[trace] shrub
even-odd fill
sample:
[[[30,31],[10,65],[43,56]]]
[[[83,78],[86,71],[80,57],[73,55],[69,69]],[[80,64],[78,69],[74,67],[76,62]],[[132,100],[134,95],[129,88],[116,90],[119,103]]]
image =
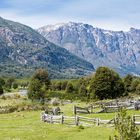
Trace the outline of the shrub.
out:
[[[127,109],[123,109],[121,108],[119,113],[117,115],[115,121],[115,129],[117,132],[116,136],[115,134],[115,139],[118,140],[139,140],[140,138],[138,126],[137,128],[136,126],[129,115],[127,115],[126,110]]]

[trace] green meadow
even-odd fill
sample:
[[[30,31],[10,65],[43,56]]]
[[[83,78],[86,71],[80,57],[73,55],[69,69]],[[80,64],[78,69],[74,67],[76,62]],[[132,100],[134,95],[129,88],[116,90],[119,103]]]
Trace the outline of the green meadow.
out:
[[[49,124],[40,120],[40,115],[41,111],[23,111],[21,112],[17,112],[6,114],[0,114],[0,140],[108,140],[109,136],[113,136],[115,134],[114,127],[110,125],[102,125],[96,126],[96,125],[84,127],[82,130],[79,126],[60,124]],[[60,106],[62,111],[64,115],[73,116],[72,111],[73,105],[85,106],[86,104],[87,103],[73,102],[75,103],[64,105],[65,106]],[[89,114],[83,115],[87,117],[92,117],[94,118],[99,117],[102,119],[110,119],[114,117],[115,113],[102,113],[98,114]],[[128,114],[140,114],[140,111],[128,111]],[[12,103],[12,101],[8,101],[8,100],[4,102],[7,103]],[[2,106],[4,103],[1,99]]]

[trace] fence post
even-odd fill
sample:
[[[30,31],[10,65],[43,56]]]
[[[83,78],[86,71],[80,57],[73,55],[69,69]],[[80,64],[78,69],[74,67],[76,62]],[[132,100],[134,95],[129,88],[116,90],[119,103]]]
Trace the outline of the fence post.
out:
[[[136,124],[135,123],[135,117],[136,116],[132,115],[132,123]]]
[[[45,121],[44,114],[44,112],[41,112],[41,121]]]
[[[51,114],[50,118],[50,122],[52,125],[53,121],[53,116]]]
[[[73,114],[76,115],[76,106],[73,106]]]
[[[60,123],[63,124],[64,122],[64,116],[62,114],[61,117]]]
[[[91,113],[93,113],[93,106],[91,104]]]
[[[76,121],[75,123],[77,127],[79,124],[79,116],[76,116],[75,122]]]
[[[96,121],[96,126],[100,126],[99,125],[100,121],[99,123],[99,118],[97,118]]]

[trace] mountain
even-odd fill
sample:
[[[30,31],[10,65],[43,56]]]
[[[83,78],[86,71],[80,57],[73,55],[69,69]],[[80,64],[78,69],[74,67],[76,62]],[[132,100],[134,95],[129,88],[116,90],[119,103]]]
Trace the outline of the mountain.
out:
[[[106,30],[98,28],[94,28],[93,26],[87,24],[70,22],[68,23],[58,24],[54,25],[50,25],[39,28],[37,31],[50,41],[58,45],[59,45],[68,50],[72,53],[84,59],[93,64],[96,68],[100,66],[107,66],[112,68],[118,72],[122,75],[129,73],[140,75],[140,31],[139,29],[131,28],[128,32],[118,31],[114,31]]]
[[[94,70],[93,65],[86,61],[72,54],[68,51],[67,50],[56,45],[50,42],[41,35],[36,31],[29,27],[22,24],[4,19],[0,17],[0,54],[1,52],[0,59],[0,75],[21,76],[30,76],[36,68],[45,68],[49,69],[50,77],[55,78],[68,78],[74,76],[86,75],[86,74],[90,73]]]

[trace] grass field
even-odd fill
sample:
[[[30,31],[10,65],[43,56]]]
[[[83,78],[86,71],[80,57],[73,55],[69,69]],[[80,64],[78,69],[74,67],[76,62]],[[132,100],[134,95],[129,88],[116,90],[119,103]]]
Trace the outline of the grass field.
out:
[[[114,135],[114,128],[109,126],[110,125],[105,126],[101,125],[100,126],[96,126],[84,127],[84,129],[81,129],[77,126],[72,126],[56,124],[48,124],[40,121],[40,115],[41,111],[30,111],[32,112],[26,111],[22,111],[24,112],[16,112],[8,114],[1,114],[0,117],[0,140],[108,140],[110,135]],[[112,118],[116,114],[112,113],[102,113],[100,114],[93,114],[87,115],[85,116],[94,117],[99,117],[103,119],[108,119]],[[73,104],[69,104],[67,105],[61,107],[61,108],[65,115],[72,115],[72,110]],[[132,114],[140,114],[140,111],[130,111],[127,113]],[[77,103],[80,105],[84,105],[84,103]]]

